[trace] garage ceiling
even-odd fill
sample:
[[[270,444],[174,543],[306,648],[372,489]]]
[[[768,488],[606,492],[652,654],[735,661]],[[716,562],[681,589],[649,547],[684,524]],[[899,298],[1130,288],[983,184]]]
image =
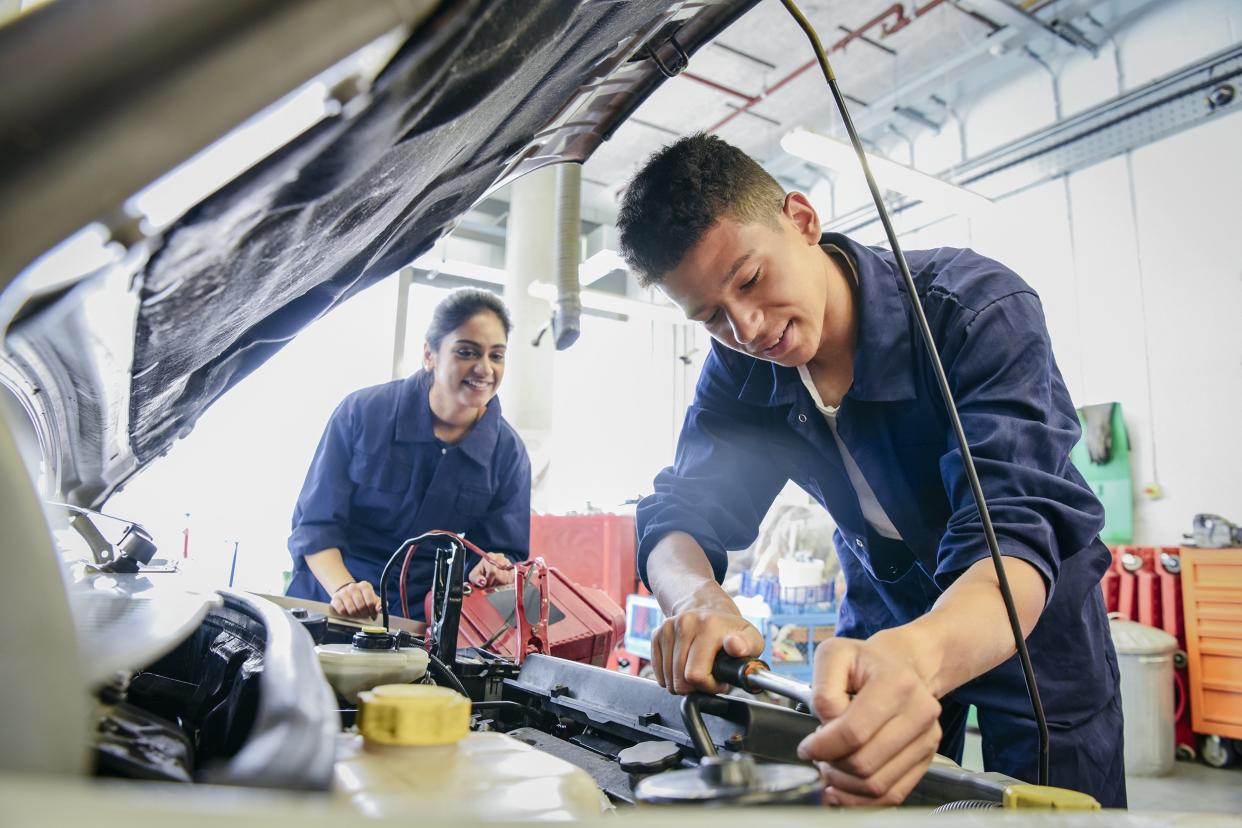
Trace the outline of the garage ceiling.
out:
[[[1107,27],[1089,14],[1096,1],[925,0],[905,3],[888,0],[805,0],[799,5],[817,30],[864,136],[879,153],[946,122],[952,110],[984,86],[996,83],[1036,56],[1051,64],[1076,51],[1092,52],[1109,37]],[[712,43],[693,56],[686,71],[666,82],[587,162],[583,177],[616,194],[645,157],[678,136],[700,131],[713,132],[757,158],[787,186],[807,189],[823,174],[781,151],[779,142],[784,133],[799,126],[830,134],[841,134],[840,123],[806,37],[777,0],[764,0]]]

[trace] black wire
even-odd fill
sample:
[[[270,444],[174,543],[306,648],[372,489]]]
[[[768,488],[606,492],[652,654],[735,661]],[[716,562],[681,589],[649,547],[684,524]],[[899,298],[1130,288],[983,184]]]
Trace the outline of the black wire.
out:
[[[380,583],[380,592],[382,612],[382,626],[387,630],[389,626],[390,614],[388,596],[388,582],[391,569],[398,558],[412,545],[417,545],[433,537],[442,536],[442,533],[433,531],[425,533],[403,541],[389,558],[381,574]]]
[[[433,668],[433,672],[438,673],[440,678],[447,682],[452,688],[469,699],[469,694],[460,680],[437,655],[428,651],[429,665]]]
[[[398,646],[410,648],[423,648],[425,643],[424,638],[416,636],[404,630],[399,630],[396,634]]]
[[[481,645],[480,649],[488,650],[509,628],[511,624],[516,620],[516,613],[520,605],[524,608],[524,596],[515,596],[515,600],[514,609],[507,616],[500,627],[485,643]],[[514,587],[516,594],[516,583]]]
[[[692,692],[683,697],[680,707],[683,724],[694,748],[702,760],[715,757],[719,755],[711,735],[704,722],[701,714],[700,705],[710,699],[716,697],[698,692]]]
[[[485,642],[481,645],[480,649],[487,650],[506,632],[510,629],[511,622],[515,620],[515,612],[511,612],[506,618],[499,629]]]
[[[460,680],[445,663],[445,662],[428,649],[429,666],[436,673],[456,691],[469,698],[469,694]],[[425,639],[413,635],[405,630],[397,632],[397,640],[399,645],[420,647],[424,646]],[[412,543],[416,544],[436,533],[430,533],[407,541],[401,545],[390,560],[389,565],[395,560],[399,553]],[[388,571],[387,565],[384,572]]]
[[[1032,708],[1039,729],[1039,754],[1038,785],[1049,785],[1049,737],[1047,724],[1034,673],[986,502],[955,402],[913,279],[879,190],[866,159],[864,149],[821,43],[813,27],[792,0],[780,0],[810,40],[860,163],[909,296],[923,342],[938,383],[962,456],[964,467],[979,514],[997,575],[998,582],[1020,660]]]

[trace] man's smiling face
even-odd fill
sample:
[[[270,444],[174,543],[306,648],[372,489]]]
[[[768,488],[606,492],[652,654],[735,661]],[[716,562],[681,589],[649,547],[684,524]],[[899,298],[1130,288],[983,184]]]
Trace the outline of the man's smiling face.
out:
[[[716,221],[682,260],[659,281],[660,287],[692,320],[703,324],[711,336],[730,348],[757,358],[791,367],[808,363],[816,356],[825,338],[825,321],[829,295],[828,260],[818,245],[821,227],[813,209],[802,194],[790,193],[775,223],[752,222],[742,223],[726,216]]]

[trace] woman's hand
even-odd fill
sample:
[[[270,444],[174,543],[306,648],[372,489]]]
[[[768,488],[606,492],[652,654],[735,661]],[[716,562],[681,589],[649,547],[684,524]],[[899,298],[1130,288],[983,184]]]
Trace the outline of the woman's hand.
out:
[[[331,609],[339,615],[350,618],[372,619],[381,612],[381,603],[372,585],[366,581],[346,582],[334,592],[331,599]]]
[[[480,561],[471,571],[468,576],[468,582],[474,587],[483,588],[511,584],[514,580],[514,567],[511,561],[502,553],[485,553]]]
[[[345,565],[340,549],[333,547],[306,556],[305,561],[323,589],[330,595],[330,605],[333,613],[349,618],[374,618],[381,610],[380,602],[371,583],[357,581]]]

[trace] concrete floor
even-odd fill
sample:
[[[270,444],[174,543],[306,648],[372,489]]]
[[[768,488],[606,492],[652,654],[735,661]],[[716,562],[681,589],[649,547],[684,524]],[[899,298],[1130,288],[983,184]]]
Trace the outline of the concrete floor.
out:
[[[1212,768],[1195,759],[1194,761],[1177,761],[1171,774],[1163,777],[1127,777],[1127,795],[1131,811],[1202,812],[1236,815],[1242,813],[1242,764],[1221,770]],[[962,766],[972,770],[983,770],[980,735],[976,732],[967,732]]]

